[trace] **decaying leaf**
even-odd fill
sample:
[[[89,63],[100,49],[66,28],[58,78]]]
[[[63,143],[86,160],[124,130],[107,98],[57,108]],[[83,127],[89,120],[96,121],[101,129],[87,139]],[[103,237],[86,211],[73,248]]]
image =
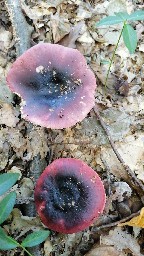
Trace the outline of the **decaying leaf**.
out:
[[[49,256],[53,249],[51,242],[47,239],[44,243],[44,251],[45,255]]]
[[[1,64],[0,67],[0,103],[1,103],[5,102],[10,104],[11,103],[13,102],[13,94],[8,87],[6,83],[6,80],[4,76],[5,76],[4,72],[4,68],[1,67]],[[0,60],[1,62],[1,58]]]
[[[28,134],[26,139],[27,147],[27,155],[23,158],[28,161],[28,160],[33,159],[33,157],[39,154],[40,153],[42,160],[45,157],[48,151],[47,135],[45,133],[43,128],[35,127],[35,128],[31,130]]]
[[[34,188],[34,186],[33,181],[29,178],[23,178],[20,183],[20,187],[17,191],[17,198],[21,200],[26,199],[32,196]]]
[[[18,109],[11,107],[13,106],[7,103],[3,103],[1,106],[0,111],[0,124],[5,124],[7,126],[11,127],[15,127],[18,122],[19,122],[19,118],[18,117],[20,113]]]
[[[86,24],[82,21],[80,22],[78,22],[75,26],[74,25],[71,29],[69,34],[65,36],[62,40],[60,40],[59,44],[60,44],[67,47],[72,48],[76,48],[76,47],[75,43],[78,38],[80,35],[85,25]]]
[[[129,249],[134,256],[142,256],[142,254],[140,252],[140,247],[138,243],[137,242],[134,237],[133,237],[125,231],[122,231],[120,227],[116,227],[115,229],[110,231],[109,234],[110,235],[101,235],[101,244],[106,245],[113,245],[118,251],[122,251],[128,249]]]
[[[123,79],[118,79],[117,84],[115,86],[116,91],[121,95],[124,96],[128,96],[129,89],[129,85],[127,79],[126,81]]]
[[[37,5],[31,7],[30,5],[26,5],[24,1],[22,1],[22,7],[25,12],[29,18],[33,20],[36,25],[36,22],[45,15],[51,15],[55,9],[56,4],[54,3],[50,3],[50,0],[49,3],[47,3],[43,1],[42,1],[38,3],[37,4]]]
[[[31,217],[23,216],[20,210],[16,208],[11,212],[12,217],[11,226],[10,224],[7,228],[11,230],[11,232],[18,234],[19,234],[19,237],[23,236],[24,234],[30,230],[32,230],[34,231],[42,229],[42,227],[40,219],[37,217]],[[18,237],[17,238],[18,240]]]
[[[131,219],[130,221],[119,224],[118,226],[125,226],[126,225],[136,227],[144,228],[144,208],[142,208],[140,212],[140,215]]]
[[[9,144],[5,141],[6,137],[5,139],[5,135],[2,130],[1,132],[0,130],[0,171],[4,169],[6,166],[8,162],[9,154],[9,148],[10,150]]]
[[[123,252],[116,251],[118,250],[114,247],[112,246],[106,246],[102,245],[100,246],[96,246],[86,254],[84,255],[87,256],[110,256],[108,255],[113,256],[125,256],[127,255]]]
[[[131,169],[137,173],[139,180],[140,178],[143,182],[144,181],[143,162],[142,164],[144,153],[144,148],[143,143],[144,145],[142,138],[144,137],[142,133],[135,134],[136,136],[134,139],[132,135],[127,136],[124,141],[126,141],[124,143],[116,142],[115,144],[118,150],[118,151],[125,162]],[[120,178],[122,177],[126,179],[127,181],[127,172],[123,169],[121,165],[117,159],[112,149],[108,147],[106,151],[104,147],[103,147],[101,152],[102,156],[105,160],[111,171],[115,176]],[[98,156],[97,161],[98,163],[102,163],[101,162]]]
[[[27,232],[43,228],[39,217],[30,218],[24,203],[29,203],[33,194],[35,175],[29,178],[29,172],[37,155],[48,164],[55,159],[62,157],[71,157],[81,159],[94,169],[98,171],[106,186],[110,188],[108,206],[106,206],[105,212],[90,230],[68,235],[51,233],[50,237],[45,241],[41,248],[42,253],[46,256],[54,255],[96,256],[126,256],[130,254],[134,256],[141,256],[139,238],[131,235],[119,227],[112,228],[109,233],[103,229],[94,235],[94,240],[91,232],[96,225],[100,226],[117,220],[118,215],[124,217],[119,209],[127,204],[130,212],[134,212],[134,207],[141,208],[141,203],[130,180],[126,170],[120,164],[110,146],[106,135],[92,110],[83,121],[68,129],[52,130],[33,125],[22,119],[19,113],[19,102],[9,90],[6,83],[6,74],[16,57],[15,49],[13,42],[18,40],[14,37],[14,29],[6,10],[5,1],[0,2],[0,19],[1,23],[0,36],[0,132],[0,172],[20,172],[20,179],[12,189],[17,192],[17,204],[8,221],[4,223],[4,227],[10,235],[21,242]],[[124,11],[132,12],[137,9],[142,9],[141,1],[113,0],[84,0],[71,0],[67,1],[61,0],[38,1],[34,0],[21,1],[22,10],[27,22],[35,28],[32,34],[31,46],[42,42],[53,43],[58,43],[67,47],[76,48],[81,51],[95,74],[98,86],[95,93],[95,97],[102,117],[121,156],[127,165],[134,171],[138,178],[144,181],[143,161],[144,155],[144,139],[143,128],[144,98],[142,85],[144,77],[143,54],[144,50],[143,37],[144,26],[141,21],[130,23],[135,29],[138,37],[138,46],[134,55],[130,54],[121,40],[111,67],[106,89],[104,85],[111,58],[121,29],[121,25],[96,28],[95,24],[103,17]],[[140,228],[133,228],[134,232],[144,226],[144,209],[142,208],[140,215],[123,224]],[[23,256],[25,252],[18,250],[0,252],[0,256]],[[39,166],[39,159],[34,166],[35,173]],[[99,241],[101,233],[101,244]]]
[[[61,17],[57,14],[53,15],[51,17],[51,23],[50,21],[53,37],[54,43],[55,43],[59,42],[62,38],[70,32],[70,25],[67,19],[66,21],[66,18],[63,18]]]
[[[107,10],[108,15],[114,15],[115,12],[123,12],[127,11],[127,5],[126,0],[111,0],[108,5]]]
[[[93,8],[91,8],[91,6],[87,4],[87,5],[82,2],[81,2],[78,7],[76,18],[77,21],[78,19],[78,21],[86,19],[91,18],[92,14]]]
[[[115,197],[115,200],[119,201],[117,202],[121,202],[126,198],[127,198],[131,196],[132,190],[129,185],[125,182],[114,182],[114,185],[115,191],[113,196]]]
[[[12,37],[12,33],[10,31],[6,30],[5,29],[1,27],[0,30],[0,42],[3,43],[3,49],[6,49],[4,50],[8,49],[8,48],[10,45]]]
[[[90,66],[91,66],[92,69],[103,85],[105,84],[106,75],[107,73],[108,65],[104,66],[106,65],[101,65],[100,67],[99,63],[98,63],[94,61],[92,61]],[[117,78],[112,74],[110,73],[107,83],[107,86],[111,88],[115,88],[113,87],[115,86],[117,82]]]

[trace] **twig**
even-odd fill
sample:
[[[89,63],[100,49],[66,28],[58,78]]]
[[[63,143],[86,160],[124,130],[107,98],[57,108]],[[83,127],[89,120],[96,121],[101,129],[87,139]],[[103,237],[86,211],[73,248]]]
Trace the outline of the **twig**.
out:
[[[107,224],[101,225],[102,226],[93,227],[91,233],[92,235],[95,231],[96,232],[102,229],[109,228],[116,226],[121,223],[123,223],[133,218],[134,217],[138,216],[140,213],[140,211],[139,211],[135,213],[133,213],[127,217],[124,218],[118,221]]]
[[[116,148],[114,143],[108,130],[106,126],[106,125],[102,119],[96,106],[93,107],[95,108],[93,108],[97,118],[98,119],[106,134],[108,138],[110,144],[115,154],[122,165],[131,177],[135,183],[136,184],[142,189],[143,192],[144,190],[144,186],[142,182],[138,179],[134,173],[130,168],[128,165],[126,165],[124,161]]]
[[[103,157],[104,156],[100,155],[100,158],[106,169],[107,176],[108,188],[108,193],[107,191],[108,198],[111,194],[111,187],[110,183],[111,185],[110,173],[110,169]]]
[[[10,15],[10,19],[12,23],[13,31],[14,36],[16,41],[16,46],[17,56],[19,56],[23,53],[29,48],[30,48],[30,37],[33,29],[26,21],[22,11],[21,6],[20,0],[5,0],[5,1],[9,15]]]

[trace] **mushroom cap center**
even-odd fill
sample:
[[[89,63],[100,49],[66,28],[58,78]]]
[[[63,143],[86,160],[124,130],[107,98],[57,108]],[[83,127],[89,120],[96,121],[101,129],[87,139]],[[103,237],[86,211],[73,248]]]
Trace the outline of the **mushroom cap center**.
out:
[[[87,208],[89,204],[89,199],[88,195],[89,193],[89,189],[80,181],[74,175],[56,174],[56,176],[49,176],[45,181],[43,187],[43,191],[41,195],[41,199],[45,201],[45,208],[44,210],[47,216],[48,216],[54,220],[64,217],[69,219],[74,217],[75,216],[74,220],[72,221],[72,225],[78,221],[79,220],[79,216],[82,216],[82,214]]]
[[[55,69],[45,68],[42,66],[38,66],[36,69],[36,73],[32,76],[30,81],[25,81],[25,85],[29,91],[31,91],[33,95],[40,99],[44,102],[47,102],[51,107],[55,107],[60,104],[61,104],[61,101],[70,101],[73,97],[74,99],[74,94],[76,94],[76,90],[80,87],[82,87],[82,84],[80,79],[75,80],[73,76],[71,75],[65,70],[62,72],[60,72]]]

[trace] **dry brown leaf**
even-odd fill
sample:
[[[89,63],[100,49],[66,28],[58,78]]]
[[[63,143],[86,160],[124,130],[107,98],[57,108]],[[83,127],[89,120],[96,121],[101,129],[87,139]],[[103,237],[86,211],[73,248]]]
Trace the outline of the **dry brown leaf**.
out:
[[[67,19],[64,18],[59,16],[58,12],[57,14],[51,16],[51,23],[50,21],[53,37],[54,43],[55,43],[59,42],[62,38],[70,32],[70,25]]]
[[[97,62],[93,61],[92,61],[90,65],[92,69],[103,85],[105,84],[106,74],[107,76],[108,65],[106,66],[104,65],[100,66]],[[117,82],[117,79],[115,75],[114,77],[114,75],[110,73],[107,81],[107,86],[111,88],[113,88]]]
[[[2,46],[4,49],[8,49],[10,45],[12,37],[12,33],[11,32],[6,30],[1,27],[0,30],[0,41],[2,45]]]
[[[142,256],[142,254],[140,252],[140,247],[135,238],[133,237],[125,231],[122,231],[120,227],[116,227],[115,229],[110,231],[109,234],[110,235],[101,235],[101,243],[104,245],[113,245],[118,251],[122,251],[128,249],[132,252],[132,255],[137,256]]]
[[[55,9],[55,3],[51,4],[50,3],[46,3],[42,1],[36,5],[32,7],[29,5],[27,5],[23,2],[25,1],[21,1],[22,8],[25,12],[29,18],[33,20],[36,25],[37,20],[38,20],[44,16],[45,15],[50,15],[54,10],[52,9]]]
[[[84,3],[82,1],[77,10],[76,21],[77,19],[77,21],[86,19],[91,18],[93,10],[93,8],[91,8],[91,6],[87,4],[87,5]]]
[[[16,208],[14,208],[11,214],[12,218],[11,225],[7,225],[7,229],[10,229],[12,233],[18,234],[17,239],[22,236],[29,231],[32,230],[34,231],[42,229],[41,221],[40,221],[39,217],[31,217],[23,216],[20,210]]]
[[[18,122],[19,122],[19,117],[18,119],[19,113],[19,111],[15,108],[12,107],[12,105],[5,103],[3,103],[0,110],[0,124],[5,124],[7,126],[11,127],[15,127]]]
[[[144,43],[141,43],[139,46],[139,51],[144,52]]]
[[[119,153],[125,162],[125,164],[129,166],[138,176],[138,178],[144,181],[143,163],[144,153],[144,146],[143,137],[144,139],[143,133],[135,133],[135,137],[134,139],[133,135],[128,135],[123,142],[124,143],[117,142],[115,143],[116,147],[117,148]],[[127,174],[127,173],[121,166],[121,165],[117,159],[112,149],[107,147],[106,151],[104,146],[103,148],[102,146],[101,154],[102,156],[105,160],[111,171],[116,177],[120,178],[122,177],[127,180],[128,179]],[[99,160],[98,154],[96,159],[99,164],[101,163],[100,158]]]
[[[144,228],[144,207],[143,207],[140,212],[140,215],[131,219],[130,221],[123,223],[122,223],[117,226],[125,226],[123,225],[133,226],[137,227]]]
[[[110,0],[108,5],[107,10],[108,15],[114,15],[115,12],[123,12],[127,11],[127,5],[126,0]]]
[[[40,154],[41,158],[43,159],[46,155],[48,151],[47,139],[47,135],[45,133],[43,128],[35,127],[29,132],[26,139],[27,145],[27,155],[22,159],[29,161],[31,159],[33,159],[33,157],[39,154]]]
[[[53,249],[51,242],[47,239],[44,244],[44,251],[45,255],[49,256],[51,253]]]
[[[75,43],[79,36],[80,36],[81,30],[82,32],[84,25],[85,27],[85,23],[83,21],[78,23],[73,27],[71,28],[70,33],[63,38],[59,43],[60,44],[67,47],[72,48],[76,48],[76,47]]]
[[[91,251],[84,255],[87,256],[109,256],[107,255],[114,256],[125,256],[127,255],[123,252],[116,251],[118,250],[112,246],[98,246],[94,247]]]
[[[86,31],[78,38],[78,42],[80,42],[82,44],[86,44],[91,45],[89,44],[94,44],[94,41],[89,32],[90,31]]]
[[[0,66],[0,104],[1,102],[12,103],[13,101],[13,95],[12,93],[6,84],[6,81],[1,71],[3,70]],[[1,57],[0,60],[1,62]]]

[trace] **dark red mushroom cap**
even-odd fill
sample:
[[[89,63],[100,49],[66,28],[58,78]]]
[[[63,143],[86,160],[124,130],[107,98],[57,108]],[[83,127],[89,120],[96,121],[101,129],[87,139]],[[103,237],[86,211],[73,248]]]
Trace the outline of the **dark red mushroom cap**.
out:
[[[56,160],[47,167],[38,179],[35,190],[35,202],[37,211],[43,223],[49,228],[55,231],[63,233],[75,233],[83,230],[93,223],[94,219],[98,217],[103,210],[105,205],[105,192],[103,184],[100,178],[96,172],[85,163],[81,160],[69,158],[62,158],[57,160]]]
[[[29,49],[14,62],[7,76],[7,82],[11,90],[17,94],[20,95],[23,100],[21,110],[24,118],[36,124],[49,128],[57,129],[66,128],[74,125],[79,121],[83,120],[85,117],[94,106],[94,96],[96,85],[96,81],[93,72],[89,69],[83,56],[78,50],[65,47],[60,45],[45,43],[41,43]]]

